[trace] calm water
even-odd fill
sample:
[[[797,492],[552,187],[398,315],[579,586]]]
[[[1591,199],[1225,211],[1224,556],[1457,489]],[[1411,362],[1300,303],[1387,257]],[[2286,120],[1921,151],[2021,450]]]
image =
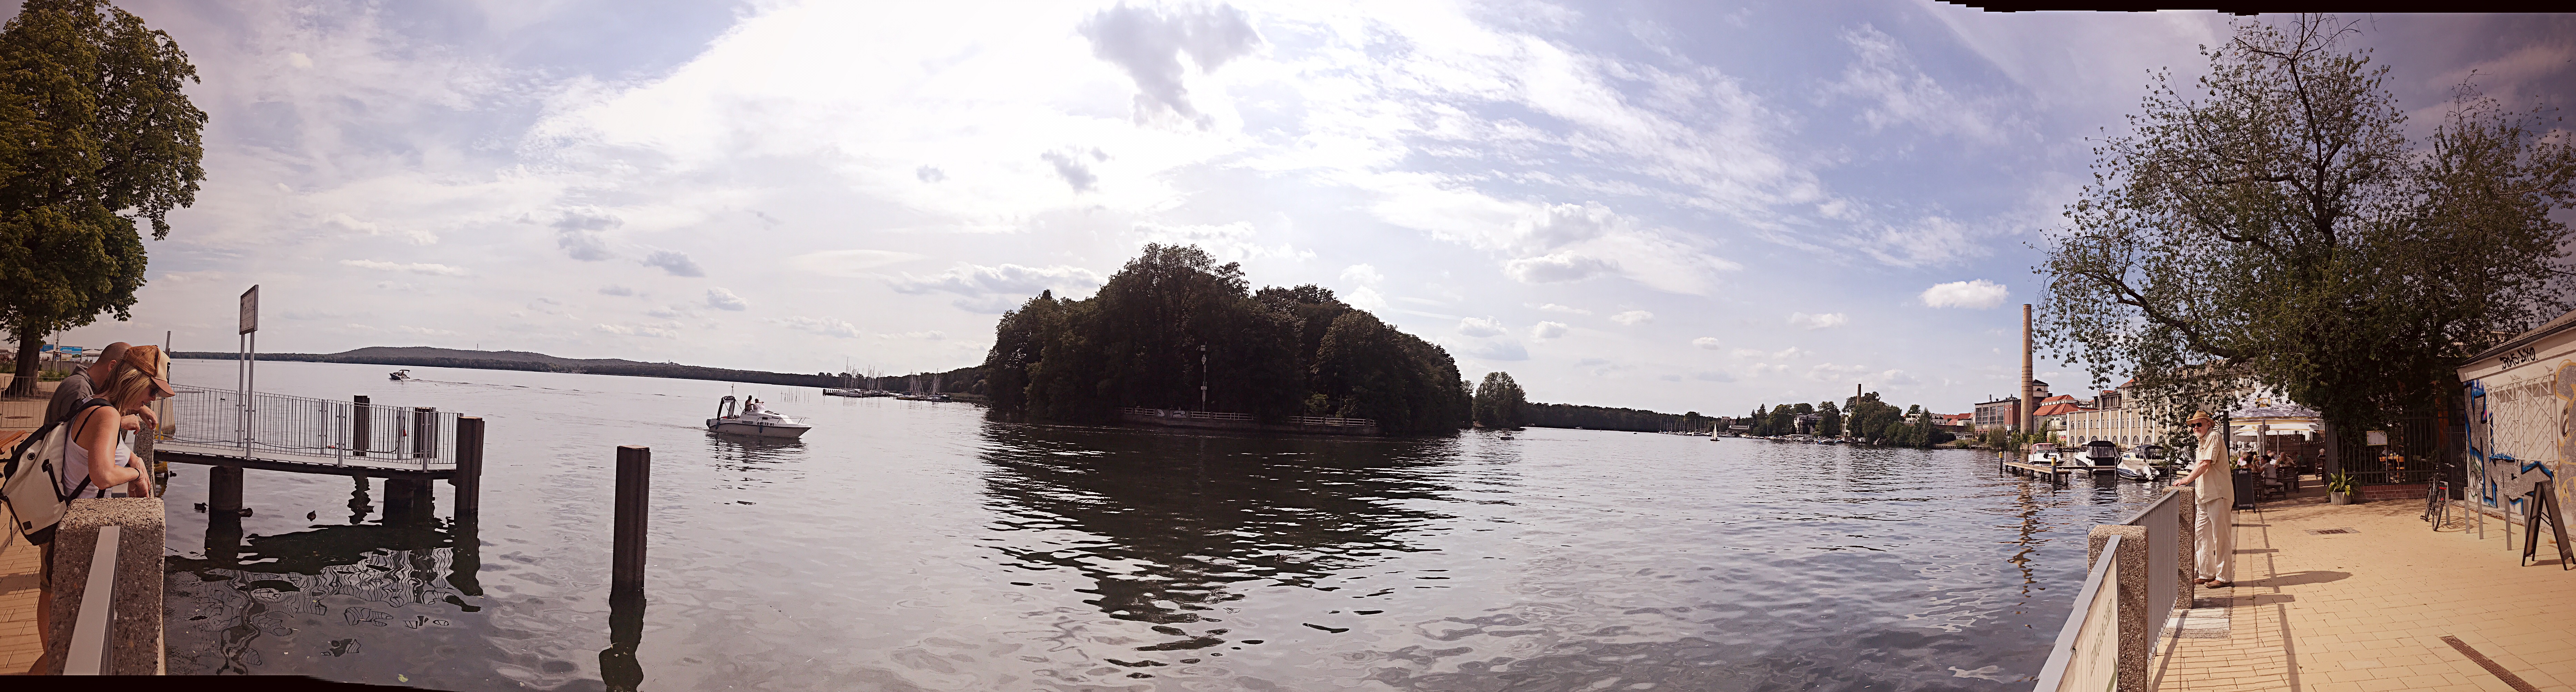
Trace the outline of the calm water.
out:
[[[189,508],[204,499],[204,469],[183,464],[171,487],[169,663],[172,673],[263,673],[450,689],[596,689],[641,678],[642,689],[1358,689],[1497,690],[2012,689],[2035,673],[2081,579],[2085,529],[2139,507],[2149,495],[2139,486],[2079,480],[2060,490],[1996,472],[1989,458],[1968,452],[1860,449],[1599,431],[1543,430],[1434,439],[1265,439],[987,423],[973,405],[831,398],[777,387],[660,379],[413,368],[426,382],[388,383],[383,366],[266,363],[259,378],[263,391],[434,407],[489,418],[488,470],[479,527],[453,523],[445,483],[426,506],[390,507],[386,481],[250,471],[240,537]],[[650,445],[655,459],[648,596],[631,658],[612,646],[614,613],[607,597],[613,446]],[[710,436],[697,427],[727,391],[760,395],[818,425],[801,443],[755,444]],[[179,361],[182,382],[229,387],[230,362]]]

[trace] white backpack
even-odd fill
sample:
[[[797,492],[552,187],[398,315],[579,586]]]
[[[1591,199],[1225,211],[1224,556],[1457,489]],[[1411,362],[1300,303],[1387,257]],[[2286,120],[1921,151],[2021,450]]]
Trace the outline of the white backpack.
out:
[[[84,460],[65,459],[71,440],[70,422],[92,408],[112,405],[104,399],[90,399],[83,402],[64,418],[48,422],[11,450],[4,466],[0,466],[0,493],[19,524],[14,528],[31,544],[42,545],[50,542],[70,500],[89,486],[86,479],[69,493],[62,492],[63,469],[67,463],[88,463]]]

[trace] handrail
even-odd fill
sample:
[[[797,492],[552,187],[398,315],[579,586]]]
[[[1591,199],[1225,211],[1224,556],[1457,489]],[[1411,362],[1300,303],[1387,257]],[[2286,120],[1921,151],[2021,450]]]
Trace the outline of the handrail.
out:
[[[111,620],[120,527],[115,525],[100,526],[96,547],[69,646],[64,675],[102,675],[107,665],[109,624]]]
[[[2080,652],[2086,656],[2077,672],[2084,673],[2107,670],[2115,681],[2117,677],[2116,660],[2118,653],[2116,591],[2117,554],[2121,536],[2109,536],[2089,571],[2082,588],[2075,599],[2075,608],[2057,637],[2032,689],[2036,692],[2056,692],[2065,688],[2068,672],[2078,664],[2078,646],[2094,643],[2096,650]],[[2111,643],[2108,652],[2115,665],[2103,665],[2099,660],[2103,655],[2098,641],[2084,641],[2083,635],[2091,618],[2099,613],[2102,603],[2107,597],[2112,604]]]

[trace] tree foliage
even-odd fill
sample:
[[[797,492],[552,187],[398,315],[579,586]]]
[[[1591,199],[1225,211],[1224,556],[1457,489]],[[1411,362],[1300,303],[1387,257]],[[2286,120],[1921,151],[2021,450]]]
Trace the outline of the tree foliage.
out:
[[[2033,271],[2047,277],[2037,327],[2052,349],[2088,367],[2097,384],[2133,374],[2132,403],[2173,424],[2195,409],[2222,407],[2249,383],[2280,392],[2343,425],[2375,424],[2393,413],[2438,405],[2457,359],[2569,309],[2568,230],[2548,216],[2576,202],[2576,151],[2542,108],[2512,112],[2463,83],[2439,125],[2418,142],[2404,135],[2405,114],[2382,84],[2388,69],[2340,43],[2350,28],[2329,17],[2305,16],[2285,26],[2243,23],[2225,45],[2203,50],[2212,68],[2187,94],[2166,73],[2156,76],[2128,133],[2099,141],[2094,180],[2064,212],[2069,226],[2051,234],[2048,259]]]
[[[1817,404],[1816,411],[1821,415],[1816,434],[1821,436],[1838,437],[1844,435],[1841,409],[1830,401]]]
[[[1522,410],[1527,405],[1525,393],[1507,372],[1496,371],[1487,374],[1474,391],[1473,408],[1475,422],[1483,427],[1501,429],[1516,429],[1522,427]]]
[[[1201,385],[1206,386],[1204,410],[1246,413],[1268,422],[1299,414],[1373,418],[1389,433],[1421,433],[1457,429],[1469,419],[1469,396],[1447,351],[1387,325],[1368,313],[1337,301],[1329,290],[1312,285],[1251,291],[1238,263],[1219,265],[1199,247],[1148,244],[1091,298],[1072,301],[1045,291],[1002,317],[983,368],[994,417],[1105,423],[1125,406],[1201,410]]]
[[[1649,410],[1567,404],[1529,403],[1523,407],[1522,425],[1530,427],[1655,432],[1688,428],[1691,423],[1686,414],[1668,414]]]
[[[33,372],[42,338],[55,331],[87,324],[104,312],[124,320],[144,279],[146,256],[134,222],[148,219],[155,239],[167,237],[169,210],[190,205],[202,179],[200,132],[207,118],[181,91],[197,77],[186,56],[166,33],[148,28],[140,18],[99,0],[27,0],[0,31],[0,325],[19,343],[16,365],[20,372]],[[18,378],[7,391],[10,396],[32,395],[34,379]]]

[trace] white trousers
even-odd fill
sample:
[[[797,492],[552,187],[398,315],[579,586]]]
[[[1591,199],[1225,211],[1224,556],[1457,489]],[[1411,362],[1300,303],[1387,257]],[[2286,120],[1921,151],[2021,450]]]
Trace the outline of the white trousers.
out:
[[[2195,502],[2195,569],[2197,577],[2233,582],[2233,546],[2232,497],[2223,497],[2214,502]]]

